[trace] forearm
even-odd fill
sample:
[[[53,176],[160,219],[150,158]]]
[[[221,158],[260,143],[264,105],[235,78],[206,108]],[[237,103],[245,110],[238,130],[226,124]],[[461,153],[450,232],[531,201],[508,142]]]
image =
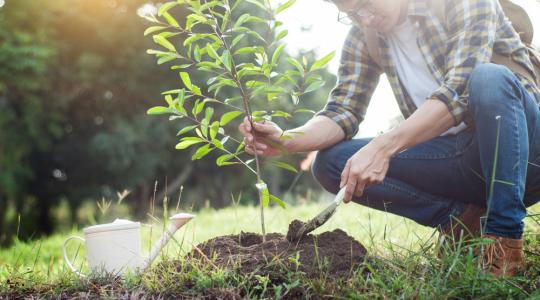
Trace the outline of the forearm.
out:
[[[299,152],[304,152],[320,150],[331,146],[341,141],[345,138],[345,134],[343,130],[336,122],[325,116],[316,116],[308,121],[302,126],[286,131],[283,135],[288,137],[284,142],[284,146],[290,153]]]
[[[406,120],[402,124],[396,128],[374,139],[374,143],[379,143],[383,150],[392,156],[404,150],[441,135],[454,125],[454,119],[444,103],[435,99],[429,99],[422,105]]]

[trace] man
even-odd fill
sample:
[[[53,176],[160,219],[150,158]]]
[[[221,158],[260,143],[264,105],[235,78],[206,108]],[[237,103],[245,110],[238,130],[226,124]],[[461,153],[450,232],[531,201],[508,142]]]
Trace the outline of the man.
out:
[[[273,122],[254,123],[257,139],[254,145],[251,126],[246,118],[239,128],[244,136],[247,153],[268,156],[279,155],[280,151],[268,141],[278,142],[289,152],[319,151],[312,167],[313,174],[326,190],[336,194],[340,187],[346,186],[344,202],[354,202],[409,218],[423,225],[439,228],[446,235],[469,233],[475,238],[481,234],[492,241],[482,252],[485,270],[497,276],[517,274],[524,266],[523,243],[522,238],[526,209],[540,200],[540,92],[534,83],[521,74],[515,74],[506,67],[490,63],[493,53],[504,54],[531,72],[533,67],[523,45],[496,0],[443,1],[446,20],[439,20],[430,0],[333,0],[338,9],[354,21],[343,48],[337,86],[333,90],[325,108],[303,126],[284,132]],[[398,127],[373,139],[352,139],[364,117],[370,99],[382,72],[386,73],[406,120]],[[367,35],[375,29],[381,65],[369,53]],[[283,134],[293,137],[283,141],[278,138]],[[480,218],[486,214],[485,224],[480,225]]]

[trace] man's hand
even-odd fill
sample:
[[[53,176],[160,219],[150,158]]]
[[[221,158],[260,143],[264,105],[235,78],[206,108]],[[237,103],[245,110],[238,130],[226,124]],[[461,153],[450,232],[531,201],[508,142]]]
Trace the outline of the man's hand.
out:
[[[391,152],[387,151],[382,143],[376,140],[373,140],[368,144],[353,155],[347,162],[341,176],[340,188],[347,186],[343,202],[347,203],[351,201],[353,195],[359,197],[363,195],[365,189],[371,185],[381,183],[384,179],[388,170],[391,157]]]
[[[428,99],[407,119],[397,127],[390,131],[374,139],[367,145],[352,156],[347,162],[341,177],[340,187],[347,185],[344,202],[349,202],[353,195],[360,197],[368,186],[382,182],[387,174],[391,157],[404,150],[410,148],[440,135],[446,131],[454,125],[454,119],[447,107],[443,102],[437,99]]]
[[[284,146],[284,142],[281,138],[283,134],[283,130],[278,125],[273,122],[267,120],[260,122],[253,122],[255,129],[257,154],[264,157],[281,155],[286,150]],[[244,136],[245,150],[248,154],[254,155],[252,128],[248,118],[245,116],[243,123],[239,124],[239,129],[243,136]]]

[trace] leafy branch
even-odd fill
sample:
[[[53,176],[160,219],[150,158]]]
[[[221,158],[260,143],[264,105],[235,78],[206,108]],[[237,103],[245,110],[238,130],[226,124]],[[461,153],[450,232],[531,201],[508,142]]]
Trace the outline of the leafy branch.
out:
[[[192,156],[192,160],[202,159],[216,149],[224,153],[215,160],[218,166],[241,164],[256,176],[256,186],[258,190],[262,232],[265,237],[264,208],[272,201],[285,208],[285,202],[270,193],[261,173],[262,158],[257,154],[256,135],[253,141],[254,159],[241,159],[245,144],[228,134],[224,128],[243,114],[251,124],[265,119],[280,118],[289,118],[300,112],[313,112],[300,107],[290,112],[280,110],[252,111],[254,104],[270,106],[278,99],[291,99],[294,106],[298,106],[303,95],[317,90],[324,85],[324,81],[317,71],[325,67],[335,54],[331,53],[310,65],[305,57],[300,61],[292,57],[283,58],[286,44],[281,42],[289,32],[281,28],[282,22],[276,20],[277,15],[294,4],[295,0],[289,0],[273,9],[268,0],[201,0],[178,0],[165,3],[159,7],[157,16],[144,16],[154,24],[143,33],[152,36],[153,41],[164,50],[147,50],[148,54],[155,55],[159,64],[175,62],[170,68],[178,73],[184,88],[163,92],[167,106],[157,106],[148,110],[148,114],[157,115],[170,114],[169,120],[185,119],[190,123],[178,132],[178,136],[183,136],[175,148],[183,150],[198,146]],[[182,25],[173,16],[170,11],[176,8],[190,11]],[[270,165],[297,173],[293,166],[281,161],[271,161]],[[206,83],[204,88],[197,86],[192,79]],[[233,105],[237,101],[241,102],[241,106]],[[246,13],[246,8],[255,14]],[[254,161],[255,167],[249,165]]]

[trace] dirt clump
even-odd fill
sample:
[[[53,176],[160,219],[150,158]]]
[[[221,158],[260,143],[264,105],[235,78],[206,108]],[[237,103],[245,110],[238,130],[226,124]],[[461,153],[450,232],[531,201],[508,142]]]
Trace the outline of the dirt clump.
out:
[[[262,236],[254,233],[242,233],[238,235],[221,236],[209,240],[197,246],[197,250],[192,252],[191,256],[196,259],[209,259],[217,266],[247,274],[251,273],[262,274],[284,274],[284,271],[299,271],[305,273],[306,277],[315,278],[325,274],[332,276],[346,276],[359,267],[364,261],[367,251],[360,243],[341,230],[337,229],[317,235],[308,234],[299,241],[294,243],[289,242],[284,235],[277,233],[266,234],[266,241],[262,242]],[[287,236],[293,234],[304,223],[296,220],[291,223]]]
[[[299,220],[295,220],[289,224],[288,233],[287,231],[286,239],[290,242],[298,242],[296,241],[295,240],[295,236],[297,233],[306,223],[303,222]]]

